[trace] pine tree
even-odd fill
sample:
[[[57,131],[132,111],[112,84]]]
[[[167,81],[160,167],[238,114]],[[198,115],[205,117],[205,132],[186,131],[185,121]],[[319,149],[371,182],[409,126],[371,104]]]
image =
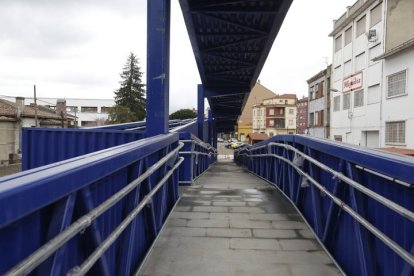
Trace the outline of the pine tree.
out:
[[[137,57],[131,52],[129,56],[121,74],[120,75],[122,79],[120,83],[121,87],[115,92],[115,101],[117,105],[124,106],[128,108],[134,115],[134,121],[139,121],[144,119],[146,115],[146,111],[145,84],[142,83],[142,74]]]

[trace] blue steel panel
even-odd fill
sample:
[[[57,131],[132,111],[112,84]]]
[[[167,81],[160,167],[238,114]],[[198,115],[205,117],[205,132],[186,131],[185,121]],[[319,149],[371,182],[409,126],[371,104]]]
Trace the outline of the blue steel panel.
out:
[[[282,190],[295,204],[315,231],[319,238],[341,266],[345,273],[351,275],[396,275],[400,274],[409,275],[413,273],[412,267],[379,239],[368,231],[353,218],[335,204],[319,190],[315,193],[312,183],[301,188],[301,176],[294,170],[289,169],[286,163],[275,158],[271,160],[267,157],[248,158],[242,154],[248,151],[244,150],[236,154],[236,162],[244,165],[254,173],[267,179]],[[267,154],[267,144],[274,142],[288,144],[311,156],[320,162],[356,181],[382,196],[414,212],[414,186],[408,187],[359,169],[354,166],[358,165],[399,180],[414,184],[414,158],[386,153],[326,140],[296,135],[280,135],[269,139],[251,147],[252,154]],[[401,216],[373,199],[335,178],[331,175],[305,160],[300,168],[319,182],[330,192],[356,211],[373,225],[406,250],[414,254],[414,236],[410,234],[414,231],[414,223],[406,218]],[[295,156],[284,149],[279,147],[272,147],[272,153],[293,160]],[[290,183],[293,179],[297,180]]]
[[[149,127],[147,130],[148,137],[160,134],[164,134],[168,132],[169,102],[169,66],[170,44],[170,0],[147,0],[147,7],[148,11],[147,16],[147,120]]]
[[[0,179],[0,251],[0,274],[4,273],[53,237],[68,225],[107,199],[122,188],[178,145],[178,134],[168,134],[134,142],[30,170]],[[125,275],[135,271],[153,242],[166,217],[178,198],[178,174],[175,172],[164,188],[158,191],[154,198],[152,215],[147,207],[108,250],[92,269],[89,275]],[[126,216],[144,197],[165,174],[167,168],[163,165],[145,182],[99,217],[83,232],[73,238],[34,271],[33,275],[66,274],[69,269],[80,264],[119,224]],[[151,220],[156,222],[155,232],[151,232]]]
[[[127,143],[144,138],[144,133],[139,131],[124,131],[101,129],[68,129],[34,128],[23,128],[22,135],[22,169],[26,170],[49,164],[89,153],[103,149]]]

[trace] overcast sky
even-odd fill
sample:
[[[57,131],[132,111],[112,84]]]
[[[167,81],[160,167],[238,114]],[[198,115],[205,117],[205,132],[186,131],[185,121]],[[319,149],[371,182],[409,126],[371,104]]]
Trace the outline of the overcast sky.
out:
[[[114,92],[119,86],[119,75],[128,55],[132,51],[140,58],[142,70],[146,72],[146,0],[0,0],[0,95],[22,96],[31,97],[33,93],[33,84],[37,84],[37,93],[39,97],[113,98]],[[294,0],[259,78],[262,84],[277,93],[295,93],[300,97],[307,92],[306,80],[323,69],[327,62],[331,63],[332,39],[328,37],[333,25],[332,21],[345,12],[347,6],[352,5],[356,0]],[[178,0],[172,0],[171,60],[170,93],[170,112],[178,109],[196,107],[196,86],[200,80],[179,5]]]

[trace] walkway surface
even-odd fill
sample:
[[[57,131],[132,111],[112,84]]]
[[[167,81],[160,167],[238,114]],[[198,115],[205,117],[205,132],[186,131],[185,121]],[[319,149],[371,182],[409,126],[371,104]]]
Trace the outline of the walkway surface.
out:
[[[314,238],[312,233],[293,207],[275,188],[231,162],[218,162],[196,181],[196,185],[182,189],[180,201],[168,220],[153,249],[140,270],[141,275],[308,275],[339,275],[338,270]]]

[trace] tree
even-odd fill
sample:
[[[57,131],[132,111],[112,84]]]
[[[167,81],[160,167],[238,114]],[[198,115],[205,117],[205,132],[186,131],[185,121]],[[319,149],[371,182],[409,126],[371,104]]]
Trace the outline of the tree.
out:
[[[139,121],[144,119],[146,115],[146,111],[145,84],[142,83],[142,74],[137,57],[131,52],[129,56],[121,74],[120,75],[122,79],[120,83],[121,87],[115,92],[115,99],[116,105],[121,106],[127,107],[129,110],[129,112],[116,108],[113,112],[122,111],[122,116],[128,113],[127,117],[132,116],[131,121]]]
[[[137,115],[130,111],[131,110],[127,107],[122,105],[116,105],[112,107],[111,107],[109,111],[108,118],[109,116],[108,120],[109,124],[115,124],[131,122],[135,121],[136,116]]]
[[[173,120],[174,119],[181,119],[179,120],[195,118],[197,117],[197,113],[194,111],[190,109],[181,109],[177,111],[171,114],[170,113],[169,119]]]

